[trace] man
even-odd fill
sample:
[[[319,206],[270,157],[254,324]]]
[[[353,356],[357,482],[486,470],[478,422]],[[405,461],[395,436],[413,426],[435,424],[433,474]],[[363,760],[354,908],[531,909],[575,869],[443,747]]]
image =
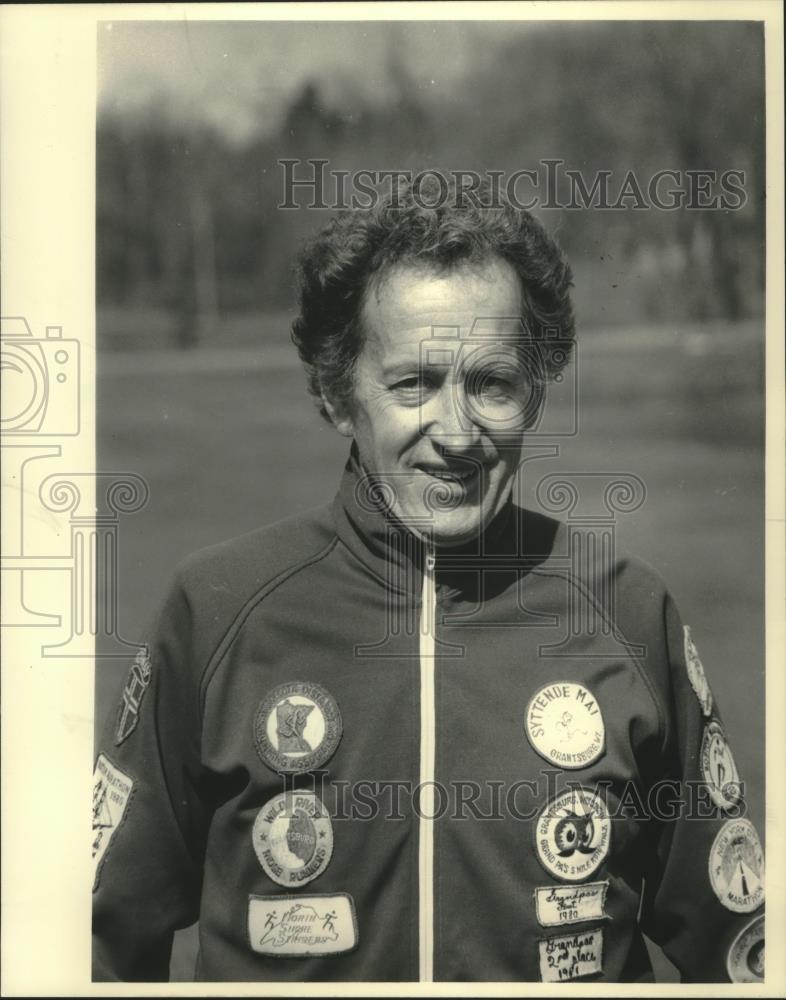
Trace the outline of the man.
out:
[[[197,978],[211,980],[333,980],[631,981],[652,978],[642,931],[659,943],[687,981],[761,981],[763,943],[763,861],[758,836],[744,813],[736,767],[693,640],[659,578],[646,566],[593,548],[571,528],[513,504],[512,489],[526,431],[538,427],[547,384],[568,362],[573,335],[569,268],[538,222],[510,205],[483,209],[454,190],[433,209],[407,188],[371,210],[341,213],[306,249],[301,260],[300,313],[292,332],[322,414],[353,444],[335,503],[197,554],[181,566],[146,652],[138,657],[96,764],[94,957],[96,979],[166,979],[173,931],[200,919]]]

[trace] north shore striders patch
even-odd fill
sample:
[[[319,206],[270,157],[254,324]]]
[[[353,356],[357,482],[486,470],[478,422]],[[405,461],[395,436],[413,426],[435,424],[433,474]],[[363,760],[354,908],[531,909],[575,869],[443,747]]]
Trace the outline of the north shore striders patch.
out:
[[[358,932],[354,901],[348,893],[336,894],[249,896],[248,925],[249,940],[253,950],[261,954],[283,958],[338,955],[352,950],[357,946]]]
[[[252,832],[253,846],[258,859],[268,876],[279,885],[293,887],[304,885],[316,878],[324,871],[331,859],[333,848],[333,834],[331,821],[321,802],[313,792],[295,791],[278,794],[257,813]]]
[[[713,701],[712,694],[699,656],[688,626],[683,626],[684,632],[684,656],[689,680],[702,708],[703,714],[707,717],[711,716]]]
[[[760,983],[764,982],[765,956],[765,919],[763,913],[746,926],[738,935],[732,943],[727,958],[727,970],[729,978],[733,983]]]
[[[577,769],[589,766],[603,754],[605,746],[605,727],[601,711],[595,698],[587,688],[578,683],[561,681],[541,688],[531,699],[526,710],[526,731],[529,742],[538,753],[548,761],[566,769]]]
[[[283,773],[301,772],[319,768],[334,754],[342,735],[342,720],[336,701],[325,689],[315,683],[294,681],[278,686],[268,694],[258,707],[254,721],[254,739],[257,752],[264,763],[276,772]]]
[[[756,829],[749,820],[744,818],[726,821],[715,838],[709,855],[709,876],[712,887],[721,903],[728,909],[739,913],[752,912],[764,901],[764,872],[763,853]]]
[[[548,873],[565,882],[580,882],[588,878],[598,870],[609,853],[611,838],[611,821],[605,802],[592,789],[577,787],[562,792],[546,805],[538,817],[535,827],[536,850],[539,861]]]
[[[121,704],[119,709],[115,737],[115,745],[119,746],[128,738],[137,726],[141,704],[151,680],[152,670],[150,658],[146,647],[138,651],[130,668],[128,677],[123,691]]]
[[[722,809],[731,809],[741,800],[741,790],[738,771],[722,727],[717,721],[711,721],[706,727],[703,735],[701,749],[701,771],[713,802]]]

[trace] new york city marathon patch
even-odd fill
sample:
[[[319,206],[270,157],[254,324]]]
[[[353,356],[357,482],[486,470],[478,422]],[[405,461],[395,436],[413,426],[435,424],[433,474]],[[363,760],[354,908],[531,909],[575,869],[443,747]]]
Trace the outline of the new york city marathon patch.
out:
[[[304,885],[316,878],[325,870],[331,859],[333,848],[333,834],[331,821],[322,803],[312,792],[296,791],[278,794],[257,813],[252,832],[253,846],[258,859],[267,875],[277,884],[291,888]]]
[[[334,753],[342,736],[342,721],[337,702],[323,687],[311,682],[292,681],[281,685],[270,691],[258,707],[254,721],[254,741],[258,755],[267,766],[279,773],[303,772],[321,767]]]
[[[587,688],[578,683],[561,681],[542,687],[531,699],[526,710],[526,731],[529,742],[543,758],[566,769],[580,769],[588,766],[600,758],[605,748],[605,727],[603,717],[597,701]]]
[[[728,909],[739,913],[752,912],[764,901],[764,869],[763,854],[757,831],[749,819],[727,820],[718,833],[711,848],[709,860],[709,876],[712,887],[721,903]]]

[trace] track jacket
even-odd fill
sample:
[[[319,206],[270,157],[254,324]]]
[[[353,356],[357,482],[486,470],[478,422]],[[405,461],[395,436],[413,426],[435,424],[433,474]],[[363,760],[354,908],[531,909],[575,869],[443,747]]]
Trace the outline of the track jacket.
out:
[[[137,657],[97,755],[94,790],[94,979],[166,981],[173,931],[199,920],[198,979],[212,981],[637,981],[653,977],[641,932],[659,943],[686,981],[761,981],[763,961],[763,859],[756,831],[746,818],[738,774],[693,640],[656,573],[640,562],[593,549],[587,537],[543,515],[508,504],[477,543],[435,551],[384,514],[351,458],[334,503],[193,555],[180,567],[147,646]]]

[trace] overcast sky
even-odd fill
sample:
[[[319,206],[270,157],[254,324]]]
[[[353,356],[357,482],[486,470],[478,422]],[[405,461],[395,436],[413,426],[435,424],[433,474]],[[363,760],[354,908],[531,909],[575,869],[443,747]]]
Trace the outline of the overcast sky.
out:
[[[324,95],[338,107],[363,100],[383,103],[391,94],[391,63],[400,62],[420,92],[438,98],[450,96],[470,68],[490,58],[494,42],[537,27],[530,24],[477,22],[212,22],[184,20],[176,22],[106,22],[99,30],[98,63],[99,107],[129,114],[152,103],[171,108],[177,115],[190,115],[210,122],[240,141],[253,132],[268,132],[276,127],[283,109],[292,92],[313,76],[325,80]]]

